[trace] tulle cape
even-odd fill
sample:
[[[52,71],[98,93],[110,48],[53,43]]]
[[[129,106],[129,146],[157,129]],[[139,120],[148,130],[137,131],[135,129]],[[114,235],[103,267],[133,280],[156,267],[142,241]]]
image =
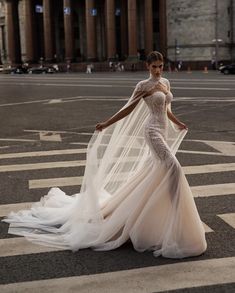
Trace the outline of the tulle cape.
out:
[[[135,104],[135,108],[129,115],[100,132],[96,130],[91,138],[87,148],[87,158],[84,175],[81,187],[80,192],[71,196],[66,195],[64,192],[57,188],[52,188],[46,196],[42,197],[40,202],[33,204],[31,209],[10,214],[4,221],[10,223],[9,233],[26,236],[30,241],[46,245],[70,249],[74,251],[82,248],[95,246],[99,241],[99,236],[104,226],[104,218],[102,211],[106,204],[127,185],[130,178],[138,172],[151,157],[150,149],[146,143],[144,134],[145,126],[145,122],[149,115],[149,111],[143,97],[144,93],[141,81],[137,85],[132,95],[128,101],[120,111],[129,107]],[[167,135],[167,143],[174,155],[187,132],[186,130],[178,130],[169,120]]]

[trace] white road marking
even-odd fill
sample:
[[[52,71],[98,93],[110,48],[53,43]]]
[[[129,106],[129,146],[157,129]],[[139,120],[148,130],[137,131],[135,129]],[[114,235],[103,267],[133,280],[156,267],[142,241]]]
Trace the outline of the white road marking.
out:
[[[27,104],[42,103],[47,101],[48,103],[49,99],[44,99],[42,100],[38,100],[19,102],[10,103],[0,104],[0,107],[14,106]]]
[[[63,100],[59,103],[66,103],[75,102],[90,101],[95,101],[93,100],[98,101],[125,101],[128,99],[126,98],[102,98],[104,99],[100,98],[98,99],[90,98],[85,98],[81,99],[76,99],[64,100],[63,102]],[[50,103],[46,103],[44,104],[48,104]]]
[[[218,216],[229,225],[235,229],[235,213],[228,213],[226,214],[220,214],[216,216]]]
[[[32,205],[35,202],[25,202],[21,203],[13,204],[8,204],[0,205],[0,217],[4,217],[6,216],[11,212],[17,212],[21,210],[23,210],[30,209]],[[214,232],[209,226],[204,223],[203,224],[206,233],[213,232]]]
[[[41,253],[55,251],[60,250],[62,249],[52,247],[48,247],[32,243],[23,237],[16,237],[18,238],[13,237],[15,238],[1,239],[0,240],[0,257],[10,256],[21,255],[37,253]],[[2,292],[1,290],[0,288],[0,292]]]
[[[57,150],[41,151],[30,152],[14,153],[12,153],[0,154],[0,159],[18,158],[31,157],[51,156],[58,155],[64,155],[77,154],[86,153],[86,149],[61,149]]]
[[[78,145],[87,146],[88,144],[89,143],[79,142],[71,142],[73,143],[69,143],[73,145]]]
[[[0,217],[4,217],[10,213],[11,212],[16,212],[20,210],[23,210],[28,209],[32,206],[33,202],[24,202],[22,203],[6,204],[0,205]]]
[[[71,76],[63,75],[62,77],[44,76],[13,76],[15,75],[7,76],[1,76],[1,80],[23,80],[27,81],[30,80],[35,81],[35,80],[39,81],[52,80],[64,81],[64,80],[68,81],[72,80],[77,81],[79,80],[96,81],[96,80],[101,81],[107,80],[114,81],[118,80],[121,81],[138,81],[149,78],[148,74],[144,75],[139,75],[138,77],[134,78],[124,74],[120,75],[117,75],[116,72],[114,77],[109,77],[104,75],[104,77],[98,77],[94,76],[86,77],[76,76],[76,77],[69,75]],[[229,82],[230,86],[232,81],[235,81],[233,77],[225,79],[224,80],[224,76],[220,76],[220,79],[205,78],[201,79],[197,78],[172,78],[168,75],[167,79],[168,78],[170,82],[178,82],[180,83],[185,82],[189,83],[194,82],[200,82],[205,83],[203,82],[224,83]]]
[[[53,178],[43,179],[29,180],[29,189],[47,188],[54,187],[73,186],[78,186],[82,184],[83,176],[79,176],[75,177],[71,177]]]
[[[101,100],[110,101],[124,101],[129,99],[129,96],[100,96],[79,96],[75,97],[66,97],[59,99],[58,98],[50,99],[52,98],[29,101],[26,101],[10,103],[0,104],[0,107],[16,106],[20,105],[31,104],[39,103],[46,104],[54,104],[50,101],[57,100],[55,101],[61,100],[60,104],[61,103],[87,100],[92,101],[103,101]],[[223,99],[221,99],[217,97],[209,97],[211,98],[205,97],[200,96],[198,97],[175,97],[173,102],[190,101],[198,101],[203,102],[207,101],[222,102],[234,102],[235,98],[231,97],[223,97]]]
[[[60,162],[54,162],[40,163],[28,164],[6,165],[0,166],[0,172],[23,171],[27,170],[44,169],[59,168],[70,167],[85,166],[85,161],[64,161]],[[49,151],[17,153],[4,154],[0,154],[0,159],[9,158],[31,157],[40,156],[56,155],[80,153],[86,153],[86,149],[79,150],[55,150]],[[220,148],[220,151],[227,152],[225,153],[207,152],[203,152],[183,150],[179,150],[178,152],[200,154],[204,154],[211,155],[209,154],[218,155],[225,155],[234,156],[234,148],[235,148],[233,144],[228,142],[213,142],[213,145],[210,141],[202,141],[209,144],[215,148]],[[191,166],[187,168],[187,170],[191,169],[192,170],[202,170],[196,172],[199,173],[208,173],[212,172],[229,171],[234,171],[234,163],[229,163],[227,164],[223,164],[205,165],[208,171],[206,172],[204,166],[198,167],[200,166]],[[87,143],[73,143],[71,144],[87,145]],[[80,135],[90,135],[90,133],[80,133]],[[33,139],[28,141],[34,141]],[[192,174],[194,173],[187,173]],[[193,172],[197,171],[192,171]]]
[[[16,141],[23,142],[34,142],[37,140],[31,139],[20,139],[14,138],[16,139],[10,138],[0,138],[0,141],[14,141],[18,142]]]
[[[25,164],[5,165],[0,166],[0,172],[8,172],[25,171],[32,170],[49,169],[58,168],[77,167],[84,166],[85,162],[84,160],[78,160],[76,161],[61,161],[51,162],[41,163]]]
[[[61,103],[62,101],[62,99],[52,99],[47,103],[50,104]]]
[[[223,102],[223,103],[227,102],[232,103],[230,102],[235,102],[235,99],[209,99],[207,98],[203,99],[199,99],[195,98],[187,99],[186,100],[182,98],[178,98],[180,99],[176,99],[172,102],[190,101],[189,100],[191,101],[202,102],[202,103],[207,102]],[[195,112],[197,111],[193,111],[191,112]],[[187,113],[189,113],[188,111]],[[179,116],[178,114],[177,116]]]
[[[52,251],[65,250],[60,248],[54,247],[50,247],[36,244],[31,242],[25,238],[23,237],[12,237],[14,238],[0,239],[0,257],[23,255],[39,253],[52,252]],[[209,227],[203,223],[204,226],[206,230],[206,233],[213,232],[215,232]],[[1,289],[0,292],[2,292]]]
[[[174,290],[186,288],[195,288],[203,286],[218,285],[229,283],[233,283],[235,278],[235,257],[202,260],[198,260],[146,267],[142,268],[126,270],[104,273],[89,275],[76,276],[33,281],[19,283],[0,285],[0,291],[3,293],[10,293],[15,292],[19,293],[32,292],[37,293],[46,292],[55,293],[59,292],[82,293],[102,293],[107,292],[118,293],[122,292],[129,293],[166,292],[170,290]]]
[[[54,133],[58,134],[57,133],[61,134],[66,133],[64,134],[68,133],[71,134],[75,134],[80,135],[80,133],[79,132],[69,131],[53,130],[47,130],[49,129],[45,130],[37,130],[29,129],[25,129],[24,132],[37,133],[46,132],[50,133]]]
[[[206,165],[190,166],[184,166],[183,169],[185,174],[201,174],[217,172],[228,172],[235,171],[235,163],[227,163],[223,164],[210,164]]]
[[[82,101],[86,100],[97,101],[101,100],[101,101],[105,100],[106,101],[121,101],[128,100],[129,97],[123,97],[116,96],[118,97],[112,96],[113,97],[107,96],[108,97],[102,96],[78,96],[76,97],[70,97],[62,98],[61,101],[64,102],[68,101],[69,103],[70,99],[72,101]],[[49,102],[53,99],[49,98],[51,99],[43,99],[30,101],[26,101],[11,103],[0,104],[0,107],[16,106],[21,105],[39,103],[46,104],[50,104]]]
[[[184,139],[184,141],[197,142],[209,143],[213,143],[217,144],[215,143],[224,144],[235,144],[235,142],[229,141],[219,141],[207,140],[191,139]]]
[[[214,232],[208,225],[203,222],[202,222],[205,230],[205,234],[206,233]]]
[[[223,156],[235,156],[232,154],[223,153],[215,152],[211,152],[197,151],[183,150],[181,149],[176,152],[178,153],[186,153],[197,154],[206,155]],[[88,144],[89,143],[79,142],[73,142],[69,144],[76,145],[87,146]]]
[[[235,156],[235,142],[231,143],[227,143],[225,144],[224,142],[220,142],[204,141],[204,143],[205,143],[217,150],[224,154],[228,155]]]
[[[39,136],[41,141],[54,141],[61,142],[62,140],[60,134],[54,132],[50,132],[45,131],[41,132],[40,131]]]
[[[182,150],[181,149],[176,152],[178,153],[184,153],[195,154],[208,155],[223,156],[229,156],[231,155],[226,155],[221,153],[213,152],[208,152],[198,151]]]
[[[194,197],[202,197],[217,196],[231,194],[235,194],[235,183],[224,183],[222,184],[205,185],[199,186],[192,186],[191,189]],[[83,177],[84,176],[78,176],[76,177],[69,177],[55,178],[41,179],[29,180],[29,189],[47,188],[54,187],[59,186],[57,187],[70,186],[76,186],[81,185]]]
[[[202,197],[217,196],[224,195],[235,194],[235,183],[225,183],[223,184],[206,185],[198,186],[192,186],[191,188],[194,197]]]
[[[204,90],[202,91],[206,90],[210,90],[223,91],[234,91],[234,88],[222,88],[210,87],[212,88],[208,87],[200,87],[202,86],[198,87],[200,86],[196,87],[177,87],[173,86],[170,88],[174,89],[187,90]]]
[[[116,83],[110,84],[104,84],[96,83],[98,84],[90,83],[85,84],[77,83],[73,83],[75,84],[69,83],[41,83],[29,82],[31,83],[23,82],[4,82],[4,83],[1,84],[7,85],[16,86],[48,86],[59,87],[57,86],[64,87],[93,87],[112,88],[132,88],[135,86],[134,85],[114,84]],[[215,91],[213,90],[222,91],[234,91],[234,88],[227,88],[207,87],[191,87],[187,86],[183,87],[177,87],[173,86],[170,88],[174,89],[187,90],[201,90],[206,91],[204,90],[209,90]],[[0,80],[0,85],[1,83],[1,81]]]

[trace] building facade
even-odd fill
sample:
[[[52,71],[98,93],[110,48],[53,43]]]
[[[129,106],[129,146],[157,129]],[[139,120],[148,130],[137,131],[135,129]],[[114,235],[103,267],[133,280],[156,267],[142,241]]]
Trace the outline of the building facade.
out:
[[[0,0],[0,62],[8,64],[17,64],[22,62],[37,63],[41,60],[48,62],[83,62],[92,61],[123,60],[131,61],[141,59],[152,50],[160,50],[170,61],[194,64],[234,60],[235,51],[234,44],[235,34],[234,21],[235,17],[234,6],[234,0],[200,0],[196,1],[188,0]]]
[[[235,62],[235,0],[199,0],[195,1],[187,0],[166,0],[167,4],[167,49],[168,57],[172,60],[187,62],[192,61],[196,65],[203,65],[203,61],[206,61],[209,66],[211,62]]]

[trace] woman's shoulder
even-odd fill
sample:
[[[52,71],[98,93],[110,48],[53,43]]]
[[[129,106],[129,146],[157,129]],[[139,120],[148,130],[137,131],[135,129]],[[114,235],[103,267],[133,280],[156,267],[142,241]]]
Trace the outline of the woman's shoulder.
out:
[[[163,77],[161,77],[161,81],[166,84],[170,84],[169,80],[167,78]]]
[[[150,83],[149,84],[149,79],[145,79],[140,81],[139,81],[136,86],[136,87],[138,90],[142,90],[142,91],[147,89]]]

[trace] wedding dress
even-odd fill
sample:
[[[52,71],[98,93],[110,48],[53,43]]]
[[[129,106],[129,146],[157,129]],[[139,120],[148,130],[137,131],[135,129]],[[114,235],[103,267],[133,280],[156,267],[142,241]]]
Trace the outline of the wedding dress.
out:
[[[80,192],[71,196],[67,195],[58,188],[52,188],[47,195],[41,198],[40,202],[34,203],[30,209],[9,214],[3,221],[10,223],[9,233],[24,236],[30,241],[41,244],[75,251],[79,249],[90,247],[95,250],[109,250],[117,248],[130,239],[135,249],[140,252],[147,250],[152,250],[155,257],[160,255],[170,258],[181,258],[203,254],[206,249],[205,231],[196,207],[190,188],[175,154],[187,130],[177,130],[167,117],[167,107],[169,110],[173,96],[170,90],[166,96],[163,92],[157,91],[144,98],[142,93],[151,90],[159,80],[150,75],[150,78],[138,83],[129,101],[120,111],[136,103],[135,109],[128,116],[100,132],[95,131],[87,148],[87,162]],[[161,76],[160,81],[169,88],[169,81]]]

